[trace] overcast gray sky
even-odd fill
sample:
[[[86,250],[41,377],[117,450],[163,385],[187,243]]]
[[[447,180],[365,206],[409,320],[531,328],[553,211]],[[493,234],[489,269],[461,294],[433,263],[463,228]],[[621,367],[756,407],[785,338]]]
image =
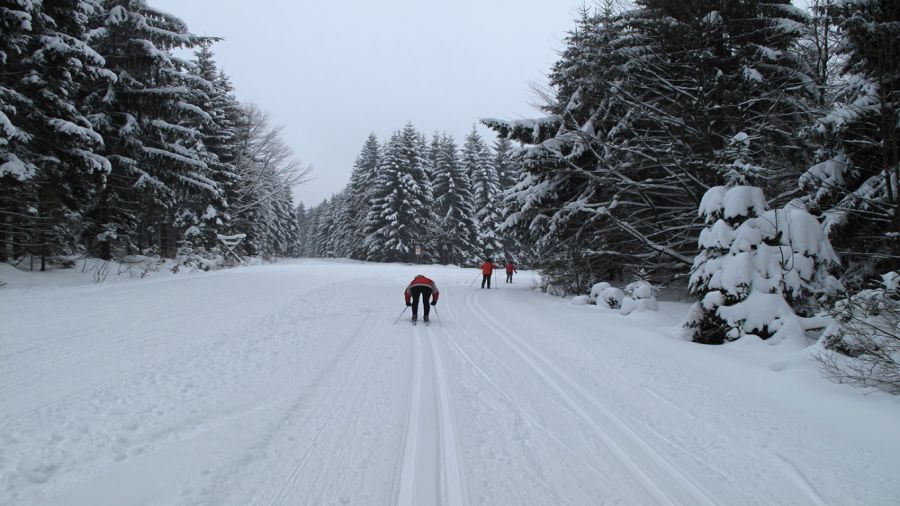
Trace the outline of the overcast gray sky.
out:
[[[239,99],[255,103],[270,114],[274,124],[284,126],[284,137],[301,163],[313,166],[312,181],[295,188],[295,199],[311,206],[343,188],[348,180],[353,163],[368,134],[374,131],[381,141],[409,121],[429,135],[435,130],[448,131],[460,144],[478,117],[495,117],[514,119],[538,115],[532,105],[538,101],[530,86],[546,84],[546,76],[584,0],[339,0],[335,1],[281,0],[149,0],[149,4],[184,19],[193,33],[225,38],[213,47],[218,64],[232,79]]]

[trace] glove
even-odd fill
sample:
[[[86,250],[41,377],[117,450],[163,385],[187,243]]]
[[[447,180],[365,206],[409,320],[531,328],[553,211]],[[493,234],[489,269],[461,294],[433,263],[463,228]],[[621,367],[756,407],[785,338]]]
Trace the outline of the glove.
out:
[[[437,303],[437,301],[432,301],[431,304],[431,306],[435,306]]]
[[[406,302],[406,306],[409,307],[413,306],[412,305],[412,303],[410,302]]]

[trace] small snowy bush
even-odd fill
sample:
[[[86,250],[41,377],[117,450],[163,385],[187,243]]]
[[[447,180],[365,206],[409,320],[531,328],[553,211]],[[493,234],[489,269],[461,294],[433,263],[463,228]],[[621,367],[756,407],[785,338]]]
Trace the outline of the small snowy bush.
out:
[[[607,287],[601,291],[596,301],[598,306],[614,309],[619,309],[625,296],[621,289],[614,287]]]
[[[601,293],[604,290],[612,286],[607,282],[600,282],[593,285],[590,292],[590,298],[592,303],[596,304]]]
[[[894,394],[900,394],[900,275],[894,271],[883,276],[882,286],[876,289],[864,290],[837,303],[832,314],[834,321],[823,334],[820,340],[822,349],[816,356],[820,368],[829,379],[838,383],[846,383],[860,387],[881,390]]]
[[[655,290],[651,283],[644,280],[638,280],[626,286],[625,291],[626,296],[621,303],[621,314],[627,315],[635,311],[643,311],[647,310],[656,311],[658,306],[655,296]]]
[[[707,225],[699,237],[700,252],[694,261],[689,284],[691,292],[700,299],[691,310],[685,325],[694,341],[713,344],[736,340],[747,334],[754,334],[763,339],[773,338],[776,343],[790,337],[805,346],[805,330],[824,327],[821,318],[800,318],[795,312],[796,305],[820,291],[829,278],[828,269],[838,261],[817,219],[802,209],[791,207],[769,211],[761,188],[747,186],[719,187],[708,189],[701,202],[699,213]]]
[[[590,304],[591,300],[589,296],[585,295],[580,295],[582,296],[577,296],[572,298],[571,304],[574,305],[586,305]]]

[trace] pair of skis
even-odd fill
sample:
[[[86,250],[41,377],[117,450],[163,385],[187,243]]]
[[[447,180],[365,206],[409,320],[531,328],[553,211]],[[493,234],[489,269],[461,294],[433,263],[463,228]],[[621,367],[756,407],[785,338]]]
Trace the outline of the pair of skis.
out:
[[[396,325],[405,313],[408,308],[409,310],[409,306],[407,306],[400,314],[397,318],[393,323]],[[412,326],[416,326],[418,322],[417,320],[411,320]],[[430,326],[431,321],[426,321],[422,320],[425,325],[426,326]],[[436,307],[435,309],[435,313],[437,314]]]

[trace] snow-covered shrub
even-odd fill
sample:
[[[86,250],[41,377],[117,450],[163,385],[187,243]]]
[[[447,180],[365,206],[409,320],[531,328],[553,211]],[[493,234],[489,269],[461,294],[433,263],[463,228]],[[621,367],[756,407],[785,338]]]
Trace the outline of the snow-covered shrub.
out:
[[[805,330],[823,327],[822,320],[817,318],[806,319],[796,314],[795,307],[805,299],[819,292],[829,278],[828,269],[838,261],[819,221],[803,209],[791,207],[768,211],[761,188],[748,186],[718,187],[708,189],[701,202],[699,212],[707,226],[700,234],[699,243],[701,250],[694,262],[689,284],[691,293],[700,299],[691,310],[685,325],[694,341],[713,344],[736,340],[747,334],[754,334],[763,339],[775,338],[774,343],[790,337],[803,340]]]
[[[591,288],[590,295],[589,295],[592,303],[596,304],[598,299],[602,291],[612,286],[607,282],[600,282],[595,284]]]
[[[615,287],[609,287],[602,290],[596,301],[597,306],[613,309],[619,309],[625,296],[624,292],[620,289]]]
[[[823,334],[820,340],[822,348],[816,355],[819,366],[828,378],[835,382],[851,384],[860,387],[881,390],[894,394],[900,394],[900,275],[894,271],[883,276],[882,286],[876,289],[864,290],[837,303],[832,313],[834,321]]]
[[[590,304],[591,300],[589,296],[587,295],[581,295],[579,296],[573,297],[570,303],[573,305],[586,305]]]
[[[658,307],[655,295],[655,289],[647,280],[638,280],[626,286],[625,291],[625,297],[621,304],[621,314],[627,315],[635,311],[643,311],[647,310],[656,311]]]

